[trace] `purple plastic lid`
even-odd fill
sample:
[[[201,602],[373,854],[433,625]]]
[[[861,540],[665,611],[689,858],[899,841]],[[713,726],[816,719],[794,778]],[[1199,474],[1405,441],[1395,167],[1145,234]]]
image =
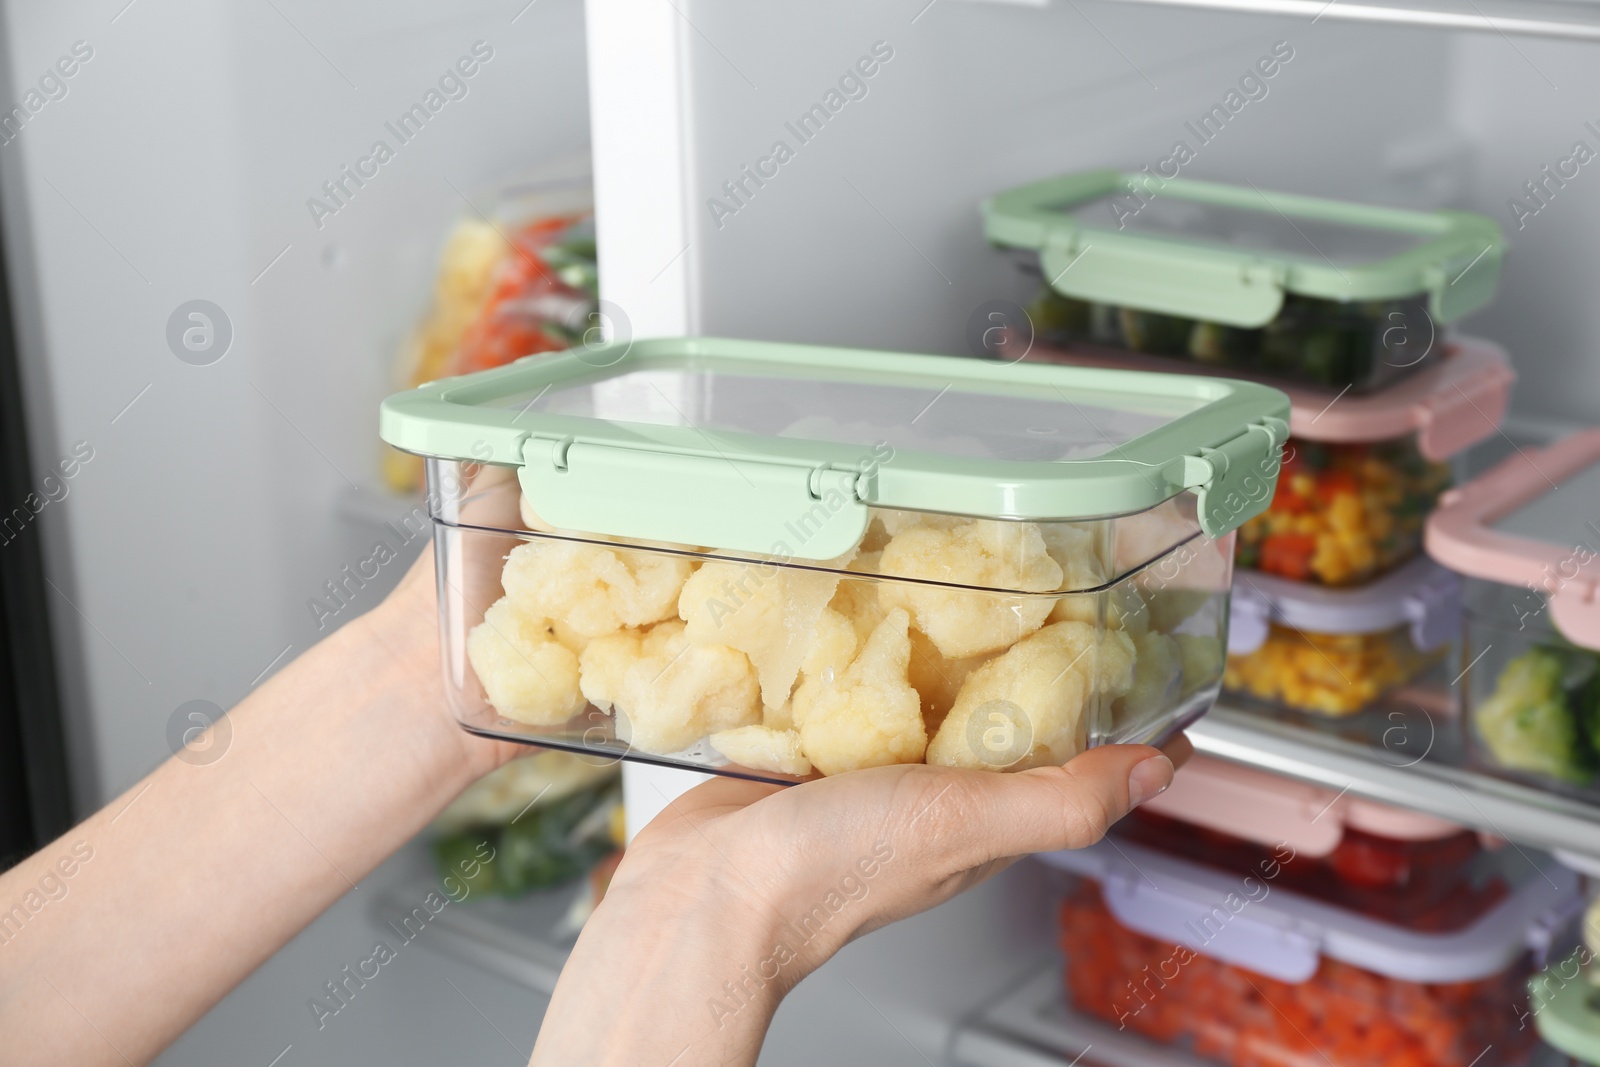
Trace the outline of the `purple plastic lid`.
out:
[[[1462,583],[1456,575],[1425,558],[1419,558],[1372,582],[1352,588],[1333,588],[1242,569],[1234,574],[1228,645],[1229,654],[1249,654],[1259,649],[1267,637],[1269,622],[1318,634],[1376,634],[1409,624],[1413,644],[1422,652],[1440,648],[1459,632],[1462,609]]]

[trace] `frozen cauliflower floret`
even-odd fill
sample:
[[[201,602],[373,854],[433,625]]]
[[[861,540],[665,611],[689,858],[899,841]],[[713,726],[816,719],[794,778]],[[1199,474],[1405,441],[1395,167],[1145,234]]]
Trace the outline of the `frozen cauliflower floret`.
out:
[[[841,583],[837,574],[777,566],[773,564],[707,562],[685,582],[677,604],[678,615],[686,622],[689,639],[697,644],[720,644],[743,651],[756,667],[766,705],[780,706],[789,698],[804,658],[815,638],[818,621]],[[829,561],[841,568],[846,560]]]
[[[687,638],[683,622],[672,620],[655,625],[647,633],[625,630],[592,640],[580,658],[582,695],[604,710],[616,710],[617,736],[639,751],[654,754],[678,753],[710,734],[761,722],[759,689],[753,667],[742,652],[720,645],[693,645]]]
[[[579,663],[576,654],[558,641],[545,619],[527,615],[503,597],[486,610],[484,621],[469,631],[466,653],[491,705],[504,717],[524,724],[546,726],[564,723],[584,708],[585,700],[579,686]]]
[[[793,729],[777,730],[764,725],[752,725],[718,732],[711,735],[710,742],[713,748],[734,763],[752,770],[800,776],[809,775],[812,770],[812,762],[802,753],[799,733]]]
[[[1048,555],[1037,524],[974,519],[960,520],[949,526],[914,525],[901,528],[883,551],[880,567],[883,574],[963,585],[1041,592],[1060,588],[1063,568]],[[880,584],[877,597],[882,608],[905,607],[917,628],[929,636],[944,656],[958,658],[1001,650],[1040,628],[1056,602],[1043,597],[1010,597],[994,594],[890,582]]]
[[[1180,634],[1174,635],[1179,648],[1182,674],[1181,694],[1186,696],[1205,686],[1212,684],[1220,680],[1224,668],[1225,656],[1223,642],[1217,636]]]
[[[945,657],[927,636],[916,630],[911,630],[911,653],[908,675],[911,683],[921,696],[925,724],[930,734],[936,731],[953,705],[967,677],[987,660],[987,656],[976,656],[953,659]]]
[[[961,767],[1016,770],[1066,762],[1085,748],[1088,724],[1085,713],[1096,690],[1103,699],[1111,700],[1127,692],[1133,681],[1134,645],[1128,634],[1112,630],[1097,639],[1095,626],[1067,621],[1048,626],[972,672],[927,750],[928,763]],[[1007,752],[1019,730],[1025,740],[1031,733],[1031,744],[1022,752]],[[984,748],[997,738],[993,752]]]
[[[875,513],[875,518],[880,521],[886,534],[891,538],[910,528],[920,526],[938,529],[950,529],[968,520],[958,516],[944,514],[882,509]]]
[[[801,665],[801,679],[789,704],[790,721],[797,727],[803,722],[818,694],[830,687],[842,676],[871,632],[870,626],[862,635],[852,620],[830,605],[819,616],[811,644]],[[843,584],[839,595],[843,594]]]
[[[919,695],[907,681],[910,653],[909,618],[905,610],[889,610],[854,660],[834,682],[821,688],[800,723],[801,747],[816,769],[827,775],[869,767],[922,761],[927,742]]]
[[[1183,673],[1180,646],[1174,638],[1156,631],[1147,631],[1132,636],[1136,657],[1132,687],[1114,704],[1114,717],[1119,724],[1151,722],[1161,712],[1173,705],[1179,697]]]
[[[689,559],[641,551],[615,550],[596,545],[556,540],[537,540],[519,545],[508,554],[501,578],[506,594],[522,611],[561,622],[567,631],[584,638],[598,637],[626,627],[640,627],[675,616],[678,597],[694,566]]]
[[[1061,588],[1082,590],[1098,587],[1108,580],[1109,574],[1104,527],[1099,525],[1090,526],[1064,522],[1039,523],[1040,533],[1049,555],[1062,569],[1065,575]]]

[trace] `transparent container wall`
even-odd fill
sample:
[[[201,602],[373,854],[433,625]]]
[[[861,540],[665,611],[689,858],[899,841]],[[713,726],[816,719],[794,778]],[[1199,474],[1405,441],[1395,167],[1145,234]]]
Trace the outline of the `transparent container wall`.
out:
[[[1066,953],[1066,993],[1077,1009],[1218,1063],[1298,1067],[1314,1065],[1406,1065],[1410,1067],[1499,1067],[1522,1063],[1536,1040],[1533,1029],[1518,1022],[1531,968],[1527,958],[1488,978],[1450,983],[1417,983],[1390,978],[1351,964],[1324,958],[1312,978],[1297,984],[1276,980],[1128,930],[1113,917],[1093,882],[1084,881],[1062,907],[1062,950]]]
[[[632,758],[783,781],[889,763],[925,762],[1005,771],[1064,761],[1088,746],[1123,741],[1161,741],[1206,711],[1221,688],[1233,543],[1201,536],[1187,497],[1138,515],[1085,523],[1022,523],[879,511],[856,554],[824,564],[729,556],[701,547],[622,541],[546,529],[521,498],[514,471],[429,460],[430,504],[435,517],[444,666],[454,712],[464,727],[480,733],[585,753],[597,760]]]
[[[1409,682],[1444,657],[1443,651],[1423,652],[1415,647],[1408,624],[1373,634],[1330,634],[1299,630],[1273,623],[1263,644],[1252,653],[1228,656],[1224,687],[1262,701],[1308,713],[1338,717],[1357,714],[1394,689]]]
[[[1232,373],[1255,375],[1316,387],[1360,392],[1378,389],[1422,366],[1442,348],[1441,328],[1430,317],[1426,293],[1362,302],[1343,302],[1287,293],[1278,316],[1260,328],[1244,328],[1162,313],[1154,309],[1089,302],[1061,294],[1046,283],[1030,309],[1037,337],[1056,343],[1090,343],[1204,363]],[[1280,214],[1167,197],[1145,201],[1136,213],[1128,211],[1120,194],[1075,206],[1070,213],[1087,229],[1115,230],[1167,241],[1257,252],[1274,259],[1303,258],[1320,265],[1353,266],[1370,263],[1408,251],[1421,243],[1422,236],[1383,229],[1302,219],[1295,223]],[[1030,273],[1039,273],[1036,256],[1019,260]]]
[[[1424,521],[1452,480],[1450,465],[1427,460],[1418,451],[1414,435],[1381,442],[1349,444],[1328,444],[1291,438],[1285,446],[1277,489],[1268,510],[1243,524],[1238,533],[1238,565],[1282,576],[1332,586],[1359,585],[1421,555]]]
[[[1273,860],[1282,865],[1278,883],[1295,892],[1414,929],[1438,932],[1458,930],[1474,922],[1508,895],[1510,883],[1481,845],[1477,832],[1462,830],[1424,841],[1399,839],[1346,827],[1337,845],[1326,856],[1286,851],[1284,844],[1266,845],[1140,809],[1118,824],[1118,835],[1190,860],[1244,876],[1257,875]]]
[[[1562,789],[1593,789],[1600,786],[1600,759],[1595,748],[1600,741],[1600,653],[1574,646],[1551,628],[1544,598],[1531,590],[1477,582],[1470,584],[1462,656],[1469,754],[1475,765]]]
[[[1244,328],[1139,309],[1075,299],[1045,287],[1028,309],[1037,337],[1052,344],[1093,344],[1182,359],[1214,367],[1220,372],[1261,377],[1291,384],[1362,393],[1376,391],[1435,359],[1442,348],[1442,330],[1428,315],[1426,295],[1393,300],[1344,303],[1287,293],[1278,316],[1262,328]]]

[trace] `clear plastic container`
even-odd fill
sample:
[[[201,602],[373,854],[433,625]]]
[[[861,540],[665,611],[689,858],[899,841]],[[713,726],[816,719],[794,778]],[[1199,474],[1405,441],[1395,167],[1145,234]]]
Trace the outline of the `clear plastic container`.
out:
[[[1334,588],[1241,571],[1236,576],[1225,688],[1258,700],[1310,713],[1337,717],[1357,714],[1443,660],[1448,644],[1460,633],[1461,585],[1457,576],[1425,559],[1417,559],[1375,581],[1356,588]]]
[[[1447,461],[1465,449],[1496,434],[1515,378],[1505,352],[1491,342],[1461,337],[1447,346],[1444,358],[1378,394],[1335,398],[1302,389],[1289,389],[1291,439],[1284,452],[1284,469],[1271,507],[1240,529],[1239,567],[1332,586],[1359,585],[1419,555],[1425,518],[1452,477]],[[1158,361],[1112,356],[1079,348],[1030,350],[1028,359],[1078,366],[1127,366],[1150,370]]]
[[[1411,1067],[1496,1067],[1520,1063],[1535,1043],[1533,1028],[1522,1023],[1527,1003],[1526,983],[1550,928],[1575,906],[1578,896],[1575,876],[1551,862],[1460,928],[1444,932],[1423,932],[1298,894],[1280,883],[1281,871],[1269,862],[1246,876],[1205,868],[1131,843],[1044,856],[1085,879],[1061,909],[1068,995],[1077,1009],[1220,1062],[1280,1065],[1407,1065]]]
[[[1549,785],[1594,787],[1600,777],[1600,556],[1596,501],[1600,499],[1600,431],[1584,431],[1541,450],[1523,450],[1446,497],[1427,525],[1427,550],[1438,561],[1477,581],[1469,593],[1461,659],[1470,755],[1481,766],[1505,771]]]
[[[1447,930],[1470,922],[1506,893],[1506,882],[1482,862],[1487,855],[1476,833],[1448,821],[1352,796],[1348,791],[1322,787],[1201,755],[1194,755],[1164,793],[1143,805],[1118,827],[1119,835],[1198,862],[1243,874],[1255,873],[1269,857],[1282,861],[1281,883],[1298,892],[1400,923]],[[1283,860],[1282,845],[1292,851],[1292,859]]]
[[[1279,393],[1253,385],[1121,372],[999,366],[979,361],[698,339],[591,347],[424,387],[386,402],[381,428],[389,442],[427,455],[447,684],[456,718],[470,731],[536,744],[783,781],[889,763],[925,762],[1003,770],[1063,761],[1091,744],[1161,740],[1208,709],[1220,685],[1231,580],[1232,526],[1266,501],[1288,406]]]
[[[1444,325],[1490,301],[1505,245],[1499,227],[1485,216],[1453,211],[1419,212],[1345,203],[1186,179],[1165,181],[1150,174],[1102,170],[1049,179],[1003,193],[983,205],[987,235],[996,245],[1022,250],[1024,267],[1042,276],[1044,289],[1030,312],[1038,336],[1057,342],[1089,343],[1190,360],[1222,371],[1260,375],[1332,390],[1375,391],[1437,359]]]

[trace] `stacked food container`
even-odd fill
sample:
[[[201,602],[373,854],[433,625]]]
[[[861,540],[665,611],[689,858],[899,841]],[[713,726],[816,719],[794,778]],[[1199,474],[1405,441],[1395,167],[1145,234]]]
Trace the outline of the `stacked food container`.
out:
[[[1473,580],[1460,660],[1470,751],[1481,767],[1502,770],[1558,789],[1593,788],[1600,779],[1600,544],[1600,430],[1572,435],[1543,450],[1520,450],[1487,473],[1447,495],[1427,526],[1427,549],[1435,559]]]
[[[1278,390],[1242,381],[706,339],[665,339],[588,345],[426,385],[385,402],[379,429],[390,444],[427,457],[428,503],[434,521],[445,676],[454,711],[466,730],[611,760],[626,758],[781,781],[904,762],[1009,771],[1063,762],[1092,744],[1164,740],[1211,706],[1222,679],[1235,530],[1268,503],[1287,430],[1288,402]]]
[[[1540,966],[1549,929],[1565,920],[1578,901],[1576,877],[1552,862],[1515,880],[1498,899],[1431,925],[1380,919],[1345,901],[1315,898],[1282,884],[1283,860],[1270,855],[1248,872],[1218,869],[1129,842],[1106,841],[1089,849],[1050,854],[1047,860],[1081,878],[1061,909],[1067,995],[1077,1009],[1163,1042],[1180,1044],[1205,1058],[1229,1064],[1413,1065],[1417,1067],[1491,1067],[1521,1063],[1537,1039],[1525,1024],[1528,977]]]
[[[1425,517],[1452,481],[1450,460],[1500,427],[1513,377],[1504,352],[1489,342],[1448,334],[1447,324],[1487,303],[1495,288],[1503,246],[1498,227],[1487,218],[1460,212],[1401,211],[1265,192],[1256,188],[1097,170],[1007,191],[984,205],[987,235],[1040,275],[1042,291],[1029,313],[1041,343],[1026,358],[1045,361],[1245,375],[1277,383],[1291,396],[1290,436],[1271,503],[1239,528],[1226,686],[1250,701],[1336,717],[1361,712],[1441,661],[1459,628],[1460,583],[1421,555]]]

